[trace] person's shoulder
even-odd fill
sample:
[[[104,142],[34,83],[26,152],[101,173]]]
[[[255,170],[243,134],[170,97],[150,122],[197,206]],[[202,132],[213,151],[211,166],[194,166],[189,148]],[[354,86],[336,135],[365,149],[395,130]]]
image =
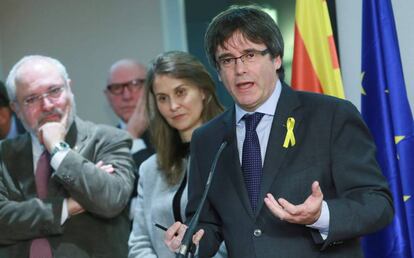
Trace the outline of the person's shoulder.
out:
[[[141,164],[139,169],[139,173],[145,173],[140,171],[142,171],[153,170],[157,168],[157,155],[158,154],[154,153],[144,161]]]
[[[18,151],[26,145],[30,143],[30,134],[26,132],[26,133],[21,134],[16,136],[16,137],[8,139],[7,138],[5,139],[0,140],[0,147],[3,151],[4,152],[8,153],[10,149],[12,149],[16,151]]]
[[[23,125],[19,118],[18,118],[16,114],[13,113],[13,119],[16,125],[16,129],[18,134],[22,134],[26,132],[26,130]]]
[[[329,110],[334,110],[338,108],[350,110],[354,111],[357,109],[356,108],[353,103],[345,99],[342,99],[337,97],[326,95],[318,93],[302,91],[295,91],[302,105],[311,107],[312,108],[318,107],[319,108],[326,108]]]
[[[144,182],[154,182],[162,178],[158,165],[157,159],[157,155],[156,153],[152,155],[141,164],[139,168],[139,180],[141,180]]]
[[[309,102],[325,104],[336,103],[344,102],[345,100],[333,96],[321,94],[319,93],[304,91],[295,90],[295,92],[300,100],[303,102]]]
[[[30,143],[30,134],[28,133],[22,133],[24,134],[20,134],[13,138],[0,140],[0,155],[2,159],[6,159],[11,158],[13,161],[16,157],[17,153],[21,153]]]
[[[224,123],[228,122],[232,122],[234,110],[231,108],[229,108],[222,113],[218,115],[212,119],[206,122],[200,127],[195,130],[198,131],[198,134],[206,134],[204,133],[212,134],[214,135],[223,130],[223,127]]]
[[[358,121],[358,123],[363,120],[360,112],[354,104],[350,101],[332,96],[325,95],[317,93],[308,92],[300,91],[295,91],[299,100],[301,107],[305,114],[305,116],[313,119],[318,118],[327,121],[330,119],[333,119],[337,121]],[[321,121],[316,119],[315,121]]]
[[[88,131],[91,133],[95,133],[100,137],[108,137],[120,138],[118,137],[125,138],[131,138],[127,131],[120,129],[110,125],[95,123],[91,121],[85,120],[79,119],[81,118],[76,118],[76,122],[79,127],[83,130]]]
[[[2,152],[6,152],[4,151],[9,148],[14,146],[13,142],[17,141],[15,140],[17,139],[10,139],[4,138],[6,139],[0,139],[0,149]]]

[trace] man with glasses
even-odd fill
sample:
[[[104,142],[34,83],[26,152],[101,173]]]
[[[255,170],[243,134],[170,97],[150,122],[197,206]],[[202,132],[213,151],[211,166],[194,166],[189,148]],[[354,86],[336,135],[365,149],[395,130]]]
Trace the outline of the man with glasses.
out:
[[[105,92],[108,101],[116,115],[121,119],[117,127],[128,131],[133,138],[133,144],[131,149],[131,153],[138,169],[142,162],[155,152],[150,142],[149,132],[147,131],[148,123],[144,90],[144,86],[146,74],[146,68],[143,64],[131,59],[121,59],[113,64],[109,70]],[[136,178],[133,192],[131,198],[130,218],[133,219],[134,213],[134,204],[137,194],[137,189],[138,173],[136,173]]]
[[[375,146],[370,135],[357,110],[350,102],[318,94],[294,91],[283,82],[283,39],[278,27],[269,15],[256,6],[234,6],[216,16],[209,25],[205,37],[205,48],[210,61],[215,67],[223,83],[235,102],[235,106],[194,132],[191,144],[191,166],[189,176],[187,216],[191,218],[195,213],[203,192],[213,160],[222,142],[226,141],[228,145],[221,153],[205,204],[200,216],[199,230],[194,236],[193,241],[199,244],[199,257],[211,257],[217,250],[224,239],[230,257],[244,258],[307,257],[364,257],[359,242],[360,237],[380,229],[388,224],[393,216],[393,203],[386,180],[382,175],[375,158]],[[166,232],[165,241],[172,251],[178,251],[186,226],[176,221]]]
[[[8,139],[16,137],[16,136],[25,132],[25,130],[19,119],[18,120],[13,111],[11,110],[6,88],[3,82],[0,80],[0,140],[7,138]]]
[[[28,132],[13,139],[1,141],[0,147],[0,257],[11,258],[29,257],[34,258],[67,257],[126,257],[128,252],[127,242],[130,229],[127,207],[134,181],[134,164],[130,154],[131,138],[125,131],[85,121],[76,116],[75,100],[71,88],[71,83],[65,68],[58,60],[43,56],[26,56],[13,66],[9,74],[6,83],[11,102],[11,106],[21,120]]]

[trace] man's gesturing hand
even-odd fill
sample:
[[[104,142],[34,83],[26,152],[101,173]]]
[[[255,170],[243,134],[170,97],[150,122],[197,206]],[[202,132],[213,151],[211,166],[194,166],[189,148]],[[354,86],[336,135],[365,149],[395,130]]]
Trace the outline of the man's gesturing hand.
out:
[[[312,183],[312,192],[310,196],[306,199],[304,203],[298,205],[294,205],[289,202],[284,198],[280,198],[276,201],[272,194],[268,193],[264,200],[266,205],[274,215],[282,220],[292,223],[298,224],[309,225],[313,224],[319,219],[321,212],[322,208],[323,194],[317,181]]]

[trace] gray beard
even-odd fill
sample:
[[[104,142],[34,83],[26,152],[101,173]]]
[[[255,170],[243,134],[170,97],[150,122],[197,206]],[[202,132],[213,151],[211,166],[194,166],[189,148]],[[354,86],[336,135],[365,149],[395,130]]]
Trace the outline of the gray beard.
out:
[[[72,106],[69,112],[68,119],[67,121],[65,131],[66,129],[66,134],[67,134],[75,118],[76,114],[76,103],[73,97],[72,96],[71,103],[72,101]],[[26,131],[33,135],[33,136],[37,136],[37,133],[33,128],[29,127],[24,119],[20,119],[22,124]]]

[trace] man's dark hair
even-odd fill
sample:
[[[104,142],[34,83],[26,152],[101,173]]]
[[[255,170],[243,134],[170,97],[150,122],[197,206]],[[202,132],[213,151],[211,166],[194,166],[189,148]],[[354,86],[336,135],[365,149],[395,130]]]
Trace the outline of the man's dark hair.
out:
[[[1,80],[0,82],[0,107],[8,107],[9,105],[9,100],[7,92],[5,85]]]
[[[266,45],[272,58],[279,56],[283,59],[284,42],[279,28],[271,17],[257,6],[253,5],[243,6],[233,5],[228,9],[220,13],[212,20],[207,29],[204,40],[205,44],[205,50],[210,63],[219,71],[219,67],[215,55],[218,46],[224,47],[224,44],[237,30],[247,39],[254,43],[258,44],[262,43]],[[283,64],[277,71],[280,79],[283,80],[284,74]]]

